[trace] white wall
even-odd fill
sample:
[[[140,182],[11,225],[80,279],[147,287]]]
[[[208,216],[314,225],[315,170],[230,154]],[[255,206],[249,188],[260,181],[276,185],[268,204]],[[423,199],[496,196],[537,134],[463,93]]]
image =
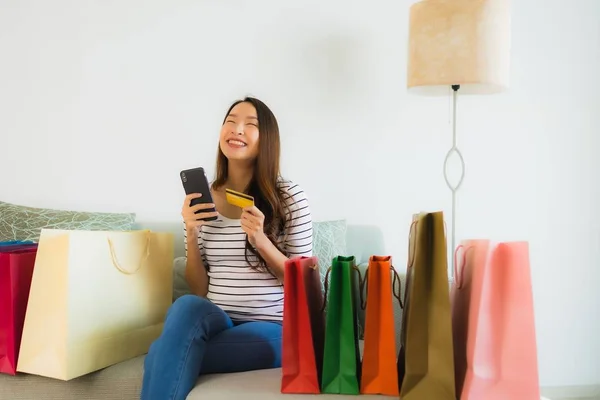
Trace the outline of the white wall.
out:
[[[442,175],[442,160],[450,144],[449,101],[408,95],[405,88],[408,3],[395,1],[324,1],[283,2],[274,0],[252,1],[134,1],[0,0],[0,200],[36,206],[103,211],[135,211],[142,222],[178,222],[183,191],[177,174],[183,168],[204,165],[212,174],[219,126],[229,102],[248,93],[264,99],[278,116],[283,134],[283,174],[301,184],[309,194],[315,219],[347,218],[351,224],[377,225],[383,231],[386,249],[401,266],[406,258],[407,233],[412,212],[450,208],[450,199]],[[459,99],[459,142],[467,162],[467,174],[459,200],[459,238],[482,236],[498,239],[524,239],[530,241],[539,348],[541,382],[543,386],[600,384],[600,332],[598,283],[600,279],[600,181],[599,177],[600,123],[600,3],[596,0],[549,1],[514,0],[512,82],[509,92],[496,96]]]

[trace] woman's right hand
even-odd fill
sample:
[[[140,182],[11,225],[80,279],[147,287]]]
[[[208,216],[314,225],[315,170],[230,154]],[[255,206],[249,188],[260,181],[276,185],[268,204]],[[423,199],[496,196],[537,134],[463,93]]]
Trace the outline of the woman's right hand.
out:
[[[215,207],[215,205],[211,203],[205,204],[199,204],[192,206],[190,206],[192,200],[203,196],[200,194],[191,194],[186,196],[183,205],[181,214],[183,218],[187,232],[192,233],[193,232],[197,234],[200,227],[205,223],[202,219],[213,217],[219,214],[215,211],[213,212],[205,211]]]

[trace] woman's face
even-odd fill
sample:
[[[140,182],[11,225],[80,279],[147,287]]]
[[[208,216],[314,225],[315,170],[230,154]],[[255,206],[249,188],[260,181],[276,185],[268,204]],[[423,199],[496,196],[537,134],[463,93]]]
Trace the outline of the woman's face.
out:
[[[228,160],[252,161],[257,157],[258,153],[259,130],[256,110],[252,104],[246,102],[242,102],[233,107],[227,116],[220,132],[220,148]]]

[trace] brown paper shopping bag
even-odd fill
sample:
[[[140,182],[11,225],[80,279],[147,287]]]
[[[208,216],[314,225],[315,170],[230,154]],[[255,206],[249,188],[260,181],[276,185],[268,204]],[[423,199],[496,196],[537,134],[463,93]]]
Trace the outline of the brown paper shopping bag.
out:
[[[156,233],[148,231],[115,232],[101,231],[76,231],[43,229],[41,233],[28,301],[17,371],[64,380],[68,380],[146,353],[150,345],[160,334],[167,311],[172,301],[173,236],[169,233]]]
[[[447,265],[446,242],[442,212],[422,213],[416,216],[411,228],[410,247],[401,338],[401,349],[398,361],[398,367],[401,399],[406,400],[420,400],[425,399],[456,400],[455,386],[452,329]]]

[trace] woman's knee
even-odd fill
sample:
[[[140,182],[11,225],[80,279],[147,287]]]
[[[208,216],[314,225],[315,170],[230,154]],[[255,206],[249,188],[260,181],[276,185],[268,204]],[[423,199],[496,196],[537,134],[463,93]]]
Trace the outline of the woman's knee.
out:
[[[198,311],[202,309],[207,307],[214,306],[214,304],[208,300],[206,298],[191,294],[187,294],[182,296],[175,300],[171,307],[177,310],[182,310],[191,312]]]
[[[217,306],[205,298],[189,294],[180,297],[172,304],[168,312],[165,324],[167,326],[194,323],[207,314],[214,311]]]

